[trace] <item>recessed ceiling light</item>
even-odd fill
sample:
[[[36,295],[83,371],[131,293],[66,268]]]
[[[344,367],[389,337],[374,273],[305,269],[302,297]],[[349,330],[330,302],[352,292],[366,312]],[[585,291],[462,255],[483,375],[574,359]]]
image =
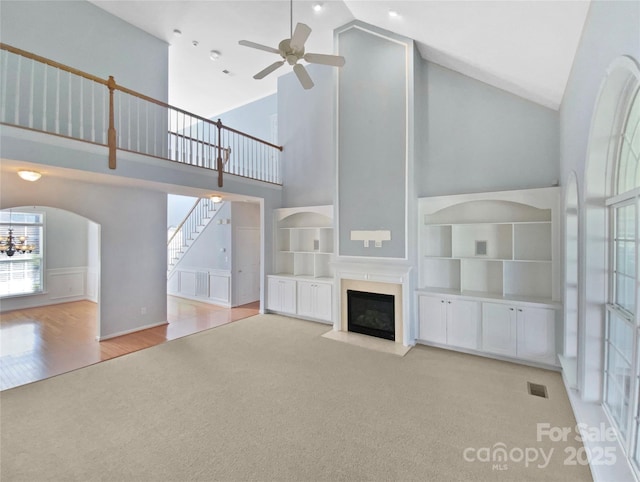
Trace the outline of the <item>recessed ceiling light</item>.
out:
[[[182,33],[181,30],[177,29],[174,29],[173,32],[174,36],[179,37],[183,34]]]
[[[219,51],[215,50],[211,50],[210,53],[210,59],[214,61],[218,60],[220,58],[221,54]]]
[[[225,68],[222,72],[227,75],[231,74],[230,73],[230,71],[226,69]]]
[[[200,44],[199,43],[197,40],[193,40],[192,43],[193,46],[196,47]]]
[[[393,10],[389,10],[388,13],[390,17],[399,17],[399,15],[398,11],[391,9]]]
[[[315,12],[319,12],[323,10],[323,3],[319,2],[317,2],[313,4],[313,9]]]

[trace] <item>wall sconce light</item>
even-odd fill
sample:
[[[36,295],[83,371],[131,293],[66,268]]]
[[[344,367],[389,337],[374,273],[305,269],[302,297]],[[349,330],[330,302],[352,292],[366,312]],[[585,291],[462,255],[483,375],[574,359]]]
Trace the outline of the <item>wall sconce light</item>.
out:
[[[24,180],[33,182],[39,180],[41,177],[41,173],[37,172],[38,171],[24,170],[19,170],[18,173],[19,177],[23,179]]]
[[[211,201],[215,203],[220,203],[222,201],[222,197],[218,195],[215,195],[210,197]]]

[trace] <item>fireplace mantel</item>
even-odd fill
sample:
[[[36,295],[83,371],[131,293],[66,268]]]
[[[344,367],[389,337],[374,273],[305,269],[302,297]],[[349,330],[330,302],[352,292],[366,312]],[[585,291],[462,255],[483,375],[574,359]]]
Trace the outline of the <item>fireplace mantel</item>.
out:
[[[410,346],[414,345],[413,332],[411,324],[411,297],[410,276],[412,267],[407,261],[394,259],[390,260],[380,258],[358,259],[337,259],[332,263],[336,281],[335,285],[336,293],[334,307],[334,331],[346,331],[343,316],[343,296],[345,289],[345,282],[350,281],[370,283],[380,283],[399,287],[402,299],[401,308],[401,328],[402,336],[396,338],[396,343],[400,343],[405,346]]]

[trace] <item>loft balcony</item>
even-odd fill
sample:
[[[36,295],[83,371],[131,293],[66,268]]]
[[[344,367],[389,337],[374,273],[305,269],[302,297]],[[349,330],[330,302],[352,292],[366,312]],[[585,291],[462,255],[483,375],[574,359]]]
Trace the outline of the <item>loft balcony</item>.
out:
[[[280,154],[282,147],[224,125],[220,120],[213,121],[149,97],[117,84],[114,78],[104,79],[0,42],[0,125],[85,142],[98,148],[90,150],[95,154],[104,153],[104,161],[110,170],[117,170],[120,158],[133,154],[146,156],[159,161],[194,167],[217,173],[217,187],[223,187],[225,174],[240,178],[250,179],[277,186],[282,186]]]

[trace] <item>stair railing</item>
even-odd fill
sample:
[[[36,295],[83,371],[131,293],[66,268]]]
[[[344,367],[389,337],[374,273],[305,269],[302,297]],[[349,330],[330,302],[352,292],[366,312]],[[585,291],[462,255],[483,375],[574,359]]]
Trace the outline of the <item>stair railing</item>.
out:
[[[175,266],[190,244],[207,224],[216,216],[222,206],[222,203],[216,203],[209,198],[199,198],[173,233],[169,238],[167,243],[168,259],[168,269],[169,271]]]
[[[108,146],[109,150],[109,168],[116,169],[117,150],[129,151],[193,166],[218,171],[218,186],[223,187],[223,172],[275,184],[281,184],[280,154],[282,147],[226,126],[220,120],[214,121],[191,113],[118,85],[113,77],[104,79],[0,42],[0,123]]]

